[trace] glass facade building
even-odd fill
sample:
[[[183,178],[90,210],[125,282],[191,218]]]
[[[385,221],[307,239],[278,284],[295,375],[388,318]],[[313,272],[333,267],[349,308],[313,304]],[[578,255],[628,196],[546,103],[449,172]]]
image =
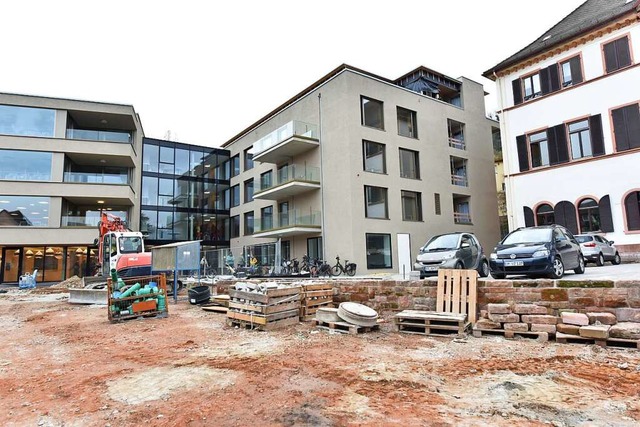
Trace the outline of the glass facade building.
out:
[[[209,247],[229,247],[229,242],[224,228],[229,219],[229,207],[219,202],[222,195],[228,194],[230,174],[229,151],[150,138],[143,138],[143,149],[140,229],[146,236],[146,244],[151,246],[178,241],[201,240],[203,245]]]

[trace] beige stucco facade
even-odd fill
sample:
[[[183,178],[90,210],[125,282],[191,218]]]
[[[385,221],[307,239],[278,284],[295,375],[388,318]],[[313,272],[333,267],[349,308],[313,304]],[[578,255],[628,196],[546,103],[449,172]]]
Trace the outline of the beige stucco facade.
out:
[[[301,95],[223,146],[241,157],[241,173],[231,179],[231,185],[241,185],[240,205],[231,209],[231,216],[240,216],[240,235],[230,241],[233,250],[258,243],[274,242],[278,238],[290,242],[291,256],[300,259],[307,251],[307,239],[323,236],[324,257],[333,265],[336,255],[358,264],[358,274],[400,272],[399,250],[406,255],[406,248],[398,248],[398,234],[410,235],[410,257],[412,263],[421,247],[432,235],[455,231],[474,232],[486,248],[490,249],[499,239],[494,163],[490,122],[485,118],[483,86],[471,80],[460,77],[462,108],[404,88],[387,80],[347,66],[329,78],[324,79]],[[257,194],[253,201],[245,203],[244,182],[252,178],[257,185],[262,173],[272,170],[274,175],[282,163],[319,168],[321,185],[294,195],[288,193],[265,200]],[[262,138],[291,121],[300,121],[317,126],[316,145],[300,153],[291,148],[288,159],[286,147],[281,150],[282,156],[272,156],[269,162],[256,161],[254,169],[244,170],[244,152]],[[288,202],[288,209],[304,213],[321,212],[321,220],[313,227],[276,227],[265,239],[245,232],[244,214],[252,211],[259,225],[262,208],[273,206],[273,218],[277,217],[280,202]],[[371,233],[391,236],[391,266],[368,269],[366,236]],[[367,218],[365,214],[365,186],[386,188],[388,216],[384,219]],[[385,145],[386,173],[367,172],[363,167],[363,139]],[[361,95],[383,102],[384,130],[362,125]],[[419,152],[420,179],[401,178],[399,148]],[[421,194],[422,221],[409,221],[403,219],[402,190]],[[397,107],[415,111],[418,138],[398,135]],[[452,148],[449,143],[448,119],[463,123],[466,149]],[[452,185],[451,156],[466,160],[468,186]],[[468,198],[471,223],[463,224],[454,222],[454,196]],[[440,212],[436,213],[435,193],[440,196]]]

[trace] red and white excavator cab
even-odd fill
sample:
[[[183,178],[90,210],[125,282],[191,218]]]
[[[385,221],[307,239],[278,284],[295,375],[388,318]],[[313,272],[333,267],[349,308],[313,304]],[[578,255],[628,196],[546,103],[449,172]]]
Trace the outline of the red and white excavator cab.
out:
[[[111,269],[116,269],[118,265],[118,261],[123,255],[127,256],[144,253],[144,245],[142,233],[130,231],[120,218],[106,213],[102,213],[99,229],[100,236],[99,243],[100,272],[105,277],[109,275]]]

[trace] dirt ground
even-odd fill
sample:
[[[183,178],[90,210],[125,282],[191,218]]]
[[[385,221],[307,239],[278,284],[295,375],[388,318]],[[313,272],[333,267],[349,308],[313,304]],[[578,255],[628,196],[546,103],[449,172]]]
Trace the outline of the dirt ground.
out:
[[[637,426],[640,421],[640,351],[579,345],[564,345],[523,340],[507,341],[499,337],[458,339],[434,338],[394,333],[389,322],[380,331],[353,336],[314,330],[308,323],[273,332],[248,331],[225,326],[225,315],[206,312],[185,302],[170,305],[169,318],[137,320],[110,325],[105,306],[77,306],[68,304],[66,294],[32,294],[19,290],[0,295],[0,425],[5,426],[268,426],[378,426],[385,425],[422,426],[513,426],[553,425],[558,426]]]

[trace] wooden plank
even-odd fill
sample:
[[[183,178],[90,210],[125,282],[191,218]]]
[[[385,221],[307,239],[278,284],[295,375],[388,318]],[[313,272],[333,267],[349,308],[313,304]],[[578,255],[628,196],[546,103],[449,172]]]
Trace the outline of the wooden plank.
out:
[[[260,325],[253,323],[235,319],[230,319],[228,318],[226,322],[227,326],[235,326],[252,329],[264,331],[269,331],[299,323],[298,317],[289,318],[278,320],[271,322],[265,325]]]
[[[468,290],[469,297],[467,303],[467,310],[468,319],[474,326],[477,320],[477,279],[478,277],[477,272],[473,271],[471,276],[469,285]]]
[[[264,325],[270,322],[290,317],[299,317],[299,311],[297,309],[270,314],[264,315],[237,312],[230,308],[227,314],[227,317],[230,318],[259,324]]]
[[[329,284],[310,284],[308,285],[302,285],[303,291],[308,293],[310,291],[329,290],[333,290],[333,285]]]
[[[269,304],[277,304],[283,302],[298,301],[300,298],[300,294],[296,294],[281,296],[273,297],[258,293],[244,292],[242,291],[230,290],[230,297],[233,299],[241,299],[247,301],[258,302],[266,305]]]
[[[308,299],[316,297],[333,296],[333,289],[328,289],[330,290],[320,290],[310,291],[303,293],[303,297],[304,299]]]
[[[302,306],[305,307],[314,307],[316,306],[329,304],[333,302],[333,298],[328,298],[324,299],[320,299],[302,302]]]
[[[355,334],[372,331],[379,330],[379,324],[369,327],[364,327],[345,322],[327,322],[321,321],[317,319],[313,319],[312,326],[323,329],[332,330],[336,332],[340,332],[344,333]]]
[[[443,326],[423,325],[401,324],[397,324],[396,327],[397,331],[403,333],[409,333],[427,335],[436,335],[440,336],[445,335],[464,335],[466,330],[471,325],[468,323],[453,327]]]
[[[456,276],[455,280],[453,284],[452,295],[452,307],[451,312],[456,314],[460,314],[460,295],[462,283],[465,279],[463,276],[462,271],[456,271]]]
[[[444,310],[444,291],[446,279],[446,274],[445,270],[439,270],[438,273],[437,295],[436,306],[436,311],[442,312],[447,310]]]
[[[408,312],[404,311],[396,314],[395,318],[402,319],[422,319],[429,320],[452,321],[463,321],[468,317],[464,314],[443,313],[435,312],[426,312],[428,311],[420,312]]]
[[[467,304],[469,287],[469,276],[467,271],[463,278],[461,281],[460,290],[459,313],[467,314],[468,312]]]
[[[221,313],[225,313],[225,315],[228,311],[228,308],[223,306],[217,305],[210,305],[212,306],[208,306],[200,307],[205,311],[210,312]]]
[[[303,289],[299,286],[295,286],[297,287],[284,288],[280,289],[268,289],[266,293],[267,297],[275,297],[291,295],[300,294],[302,290]]]
[[[297,301],[282,304],[272,305],[261,305],[245,303],[242,303],[234,301],[229,301],[229,308],[246,311],[252,311],[259,314],[270,314],[297,309],[299,308],[299,302]]]
[[[450,331],[463,331],[470,324],[463,322],[456,324],[448,324],[450,325],[442,324],[431,324],[408,322],[400,322],[395,324],[394,326],[403,328],[408,327],[439,329]]]

